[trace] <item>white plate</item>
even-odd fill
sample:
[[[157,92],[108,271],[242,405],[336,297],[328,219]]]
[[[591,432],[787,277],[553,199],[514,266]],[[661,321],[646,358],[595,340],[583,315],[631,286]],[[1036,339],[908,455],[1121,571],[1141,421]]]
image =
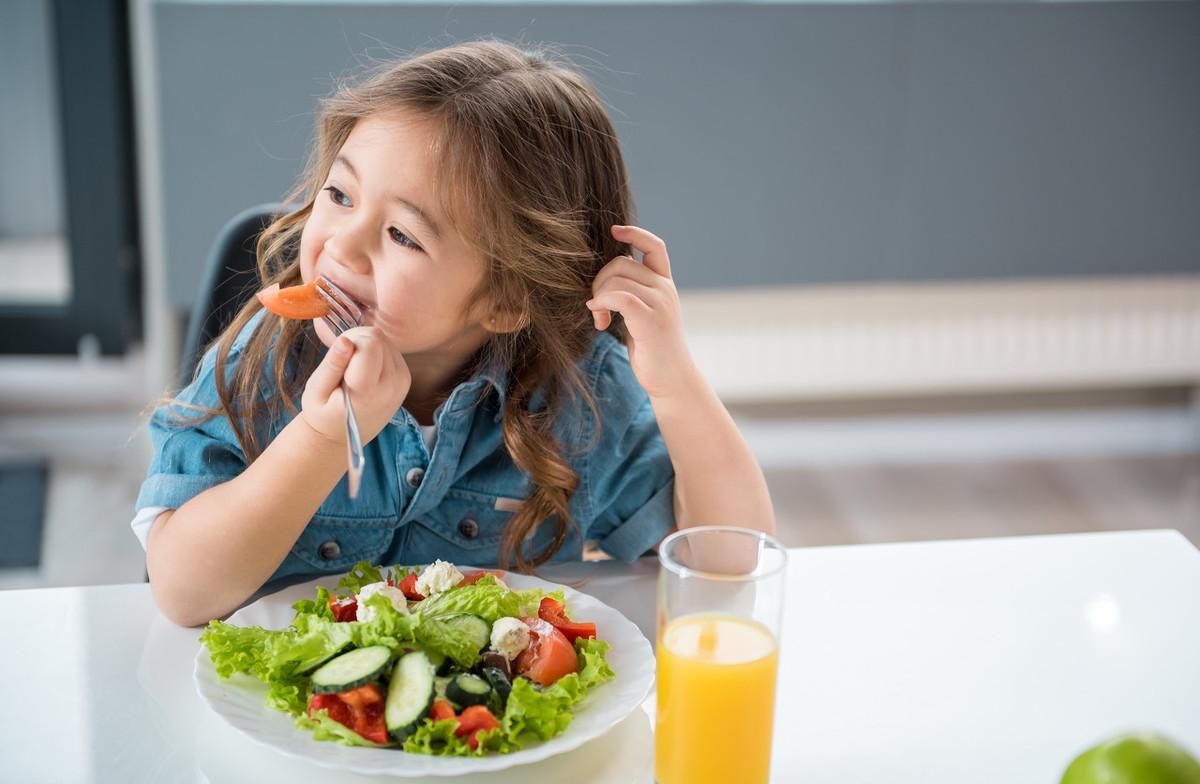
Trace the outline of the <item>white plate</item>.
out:
[[[529,741],[520,751],[477,758],[441,757],[406,753],[398,749],[374,749],[314,740],[310,733],[294,726],[294,717],[266,706],[266,685],[251,676],[236,674],[230,679],[219,679],[203,643],[196,654],[194,678],[199,694],[226,722],[256,741],[284,754],[322,766],[361,773],[413,777],[465,775],[535,762],[574,749],[609,730],[636,709],[647,698],[654,681],[655,662],[651,646],[639,629],[615,610],[592,597],[567,587],[525,575],[507,574],[503,580],[513,589],[541,588],[546,591],[563,590],[570,616],[596,623],[599,637],[611,644],[606,657],[617,677],[593,689],[585,700],[575,707],[574,719],[564,732],[546,742]],[[234,613],[227,621],[233,625],[285,629],[294,617],[293,602],[315,597],[318,584],[334,589],[340,577],[333,576],[290,587],[262,599]]]

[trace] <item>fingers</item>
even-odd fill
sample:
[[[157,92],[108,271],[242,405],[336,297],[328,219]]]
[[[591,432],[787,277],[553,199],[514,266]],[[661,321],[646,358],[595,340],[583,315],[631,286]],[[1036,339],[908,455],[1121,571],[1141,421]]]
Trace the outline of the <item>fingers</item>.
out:
[[[619,256],[604,266],[593,281],[593,302],[604,301],[600,296],[610,291],[625,291],[630,293],[651,310],[666,308],[674,294],[674,284],[670,279],[648,268],[644,264],[626,256]],[[589,301],[597,329],[604,330],[611,324],[611,313],[594,308]],[[613,308],[625,316],[636,315],[636,310],[631,314],[628,308]]]
[[[344,382],[352,392],[358,390],[367,390],[379,382],[382,376],[385,354],[383,342],[377,331],[371,327],[357,327],[343,333],[338,340],[351,340],[354,347],[353,361],[348,363],[343,376]]]
[[[587,302],[587,306],[593,313],[594,322],[598,330],[606,330],[612,321],[611,312],[620,312],[631,330],[636,330],[636,325],[645,321],[652,313],[650,306],[633,292],[614,288],[598,295]]]
[[[634,279],[622,276],[609,277],[605,282],[594,286],[593,293],[593,300],[610,291],[626,291],[634,295],[651,308],[659,306],[663,299],[663,293],[657,288]]]
[[[605,265],[597,274],[593,281],[593,292],[599,292],[607,281],[617,276],[627,277],[648,286],[654,286],[663,282],[662,276],[646,267],[641,263],[628,256],[618,256]]]
[[[308,380],[306,387],[308,392],[316,394],[320,401],[326,400],[330,397],[341,382],[356,350],[355,343],[349,338],[344,335],[336,339]]]
[[[652,271],[667,278],[671,278],[671,270],[665,242],[654,234],[639,227],[614,225],[611,230],[613,237],[619,241],[628,243],[643,254],[643,264]]]

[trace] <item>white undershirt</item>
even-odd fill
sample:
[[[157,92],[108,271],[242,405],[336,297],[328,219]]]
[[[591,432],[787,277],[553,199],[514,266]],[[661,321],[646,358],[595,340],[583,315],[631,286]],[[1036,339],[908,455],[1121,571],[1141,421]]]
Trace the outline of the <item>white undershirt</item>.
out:
[[[138,509],[130,525],[134,533],[144,550],[147,548],[148,537],[154,521],[163,512],[168,511],[171,507],[154,506]],[[429,453],[432,454],[437,438],[436,425],[423,426],[418,424],[420,433]]]
[[[436,425],[432,425],[428,426],[418,425],[420,432],[430,454],[432,454],[437,437]]]

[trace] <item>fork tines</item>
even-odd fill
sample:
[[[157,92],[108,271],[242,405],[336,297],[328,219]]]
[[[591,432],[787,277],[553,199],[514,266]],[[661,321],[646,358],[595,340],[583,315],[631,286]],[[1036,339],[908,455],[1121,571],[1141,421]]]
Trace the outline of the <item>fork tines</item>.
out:
[[[329,319],[335,323],[338,328],[339,333],[346,330],[362,324],[362,311],[350,297],[328,278],[321,276],[316,290],[330,306]]]

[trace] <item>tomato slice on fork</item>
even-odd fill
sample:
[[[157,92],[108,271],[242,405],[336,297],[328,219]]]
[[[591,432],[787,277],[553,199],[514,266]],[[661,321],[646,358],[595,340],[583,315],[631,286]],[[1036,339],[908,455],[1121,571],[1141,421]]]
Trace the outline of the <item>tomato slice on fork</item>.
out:
[[[330,310],[329,302],[316,290],[320,280],[314,280],[310,283],[282,288],[277,283],[260,290],[256,295],[261,304],[270,312],[283,318],[302,320],[316,319],[327,315]]]

